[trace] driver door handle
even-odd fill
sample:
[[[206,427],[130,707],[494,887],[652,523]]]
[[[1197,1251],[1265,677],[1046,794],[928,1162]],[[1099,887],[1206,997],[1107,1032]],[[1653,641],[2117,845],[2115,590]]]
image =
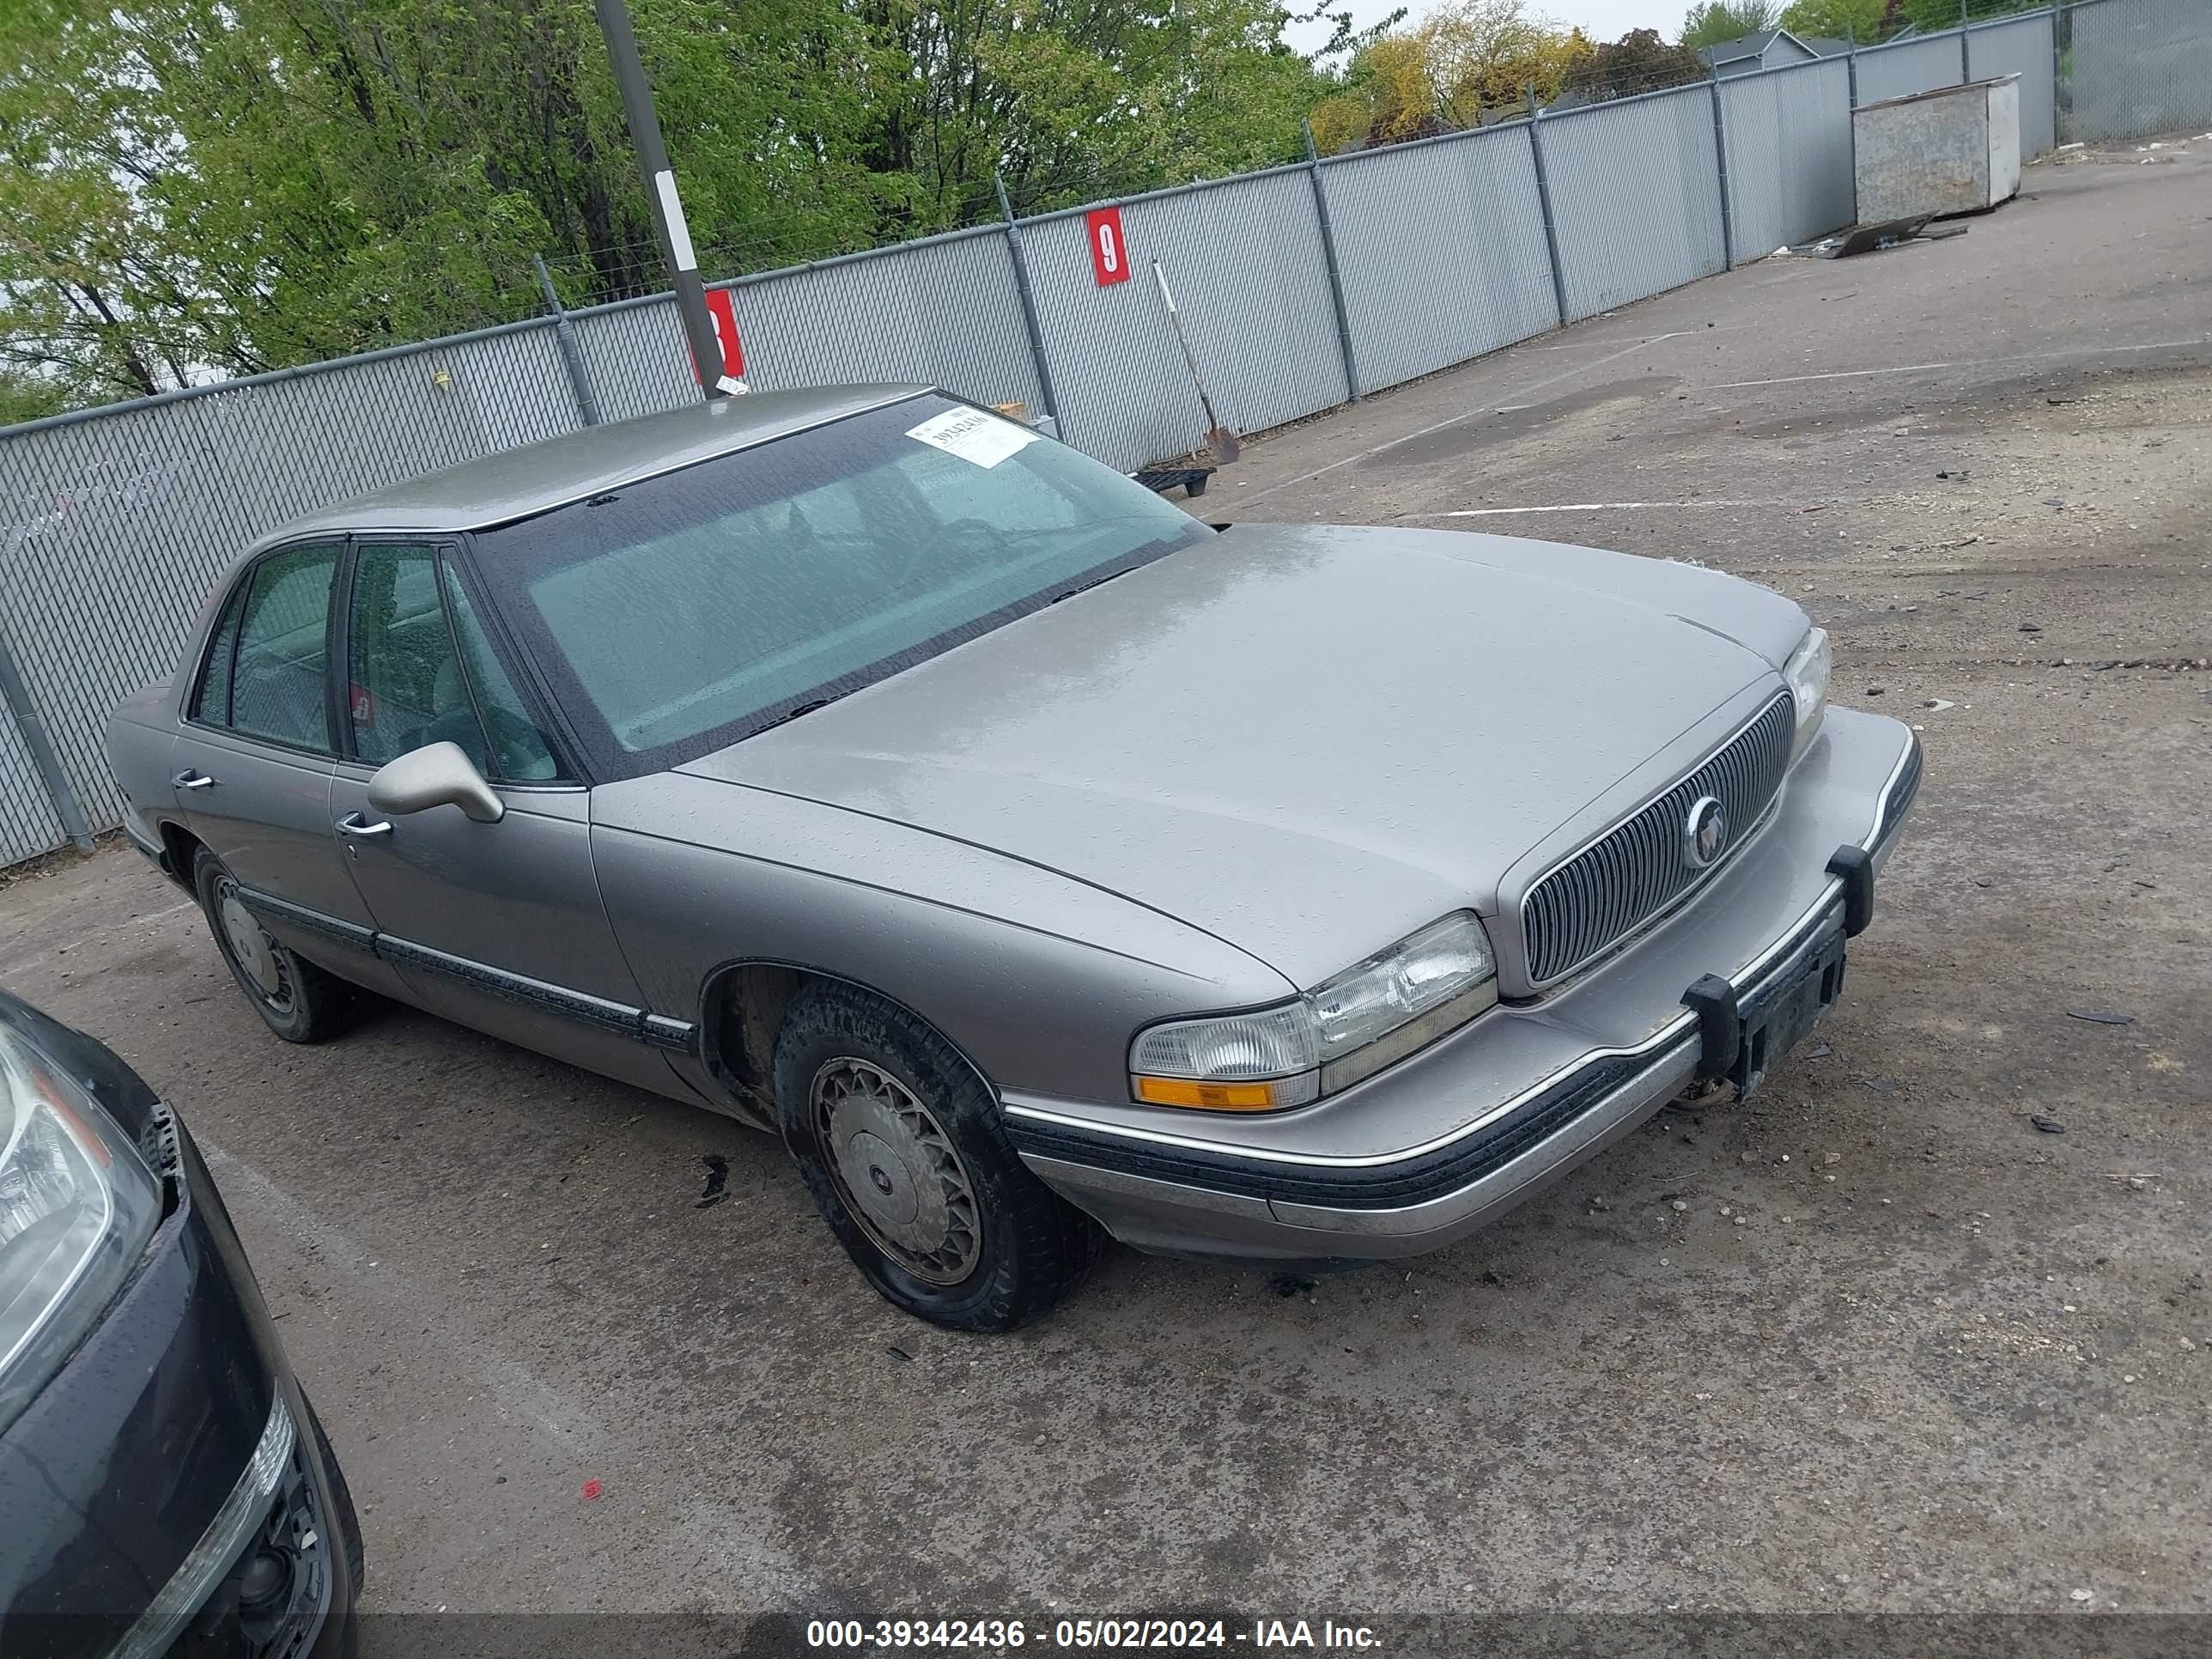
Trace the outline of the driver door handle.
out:
[[[172,784],[180,790],[193,791],[216,786],[217,781],[211,776],[196,769],[188,769],[174,775]]]
[[[368,822],[362,813],[356,811],[337,821],[336,828],[343,835],[361,838],[389,835],[393,830],[390,821]]]

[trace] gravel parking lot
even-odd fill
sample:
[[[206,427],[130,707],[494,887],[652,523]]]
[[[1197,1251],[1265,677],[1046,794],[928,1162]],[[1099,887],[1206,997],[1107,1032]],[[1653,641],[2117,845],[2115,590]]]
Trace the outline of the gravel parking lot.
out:
[[[203,1141],[365,1512],[368,1609],[1025,1614],[1207,1608],[1280,1617],[1532,1609],[2212,1610],[2208,1077],[2212,1077],[2212,144],[2031,167],[2022,198],[1952,240],[1846,261],[1768,260],[1266,437],[1194,507],[1211,515],[1449,526],[1695,558],[1784,588],[1835,635],[1838,701],[1900,714],[1924,730],[1929,781],[1837,1016],[1755,1103],[1672,1111],[1504,1224],[1444,1255],[1307,1285],[1115,1252],[1070,1306],[1012,1338],[960,1338],[896,1314],[854,1274],[770,1139],[398,1009],[327,1048],[278,1044],[228,983],[196,911],[124,849],[0,887],[0,981],[107,1041],[178,1103]],[[704,1154],[729,1160],[729,1201],[698,1208]]]

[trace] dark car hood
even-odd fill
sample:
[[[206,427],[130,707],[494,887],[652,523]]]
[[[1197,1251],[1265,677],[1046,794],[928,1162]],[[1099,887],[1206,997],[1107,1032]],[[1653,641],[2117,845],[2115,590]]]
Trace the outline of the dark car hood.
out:
[[[1761,678],[1770,679],[1806,624],[1796,605],[1765,590],[1689,567],[1508,538],[1437,532],[1244,526],[915,666],[796,722],[688,763],[684,772],[812,799],[972,842],[1115,891],[1202,927],[1309,984],[1451,908],[1493,907],[1498,880],[1513,862]]]

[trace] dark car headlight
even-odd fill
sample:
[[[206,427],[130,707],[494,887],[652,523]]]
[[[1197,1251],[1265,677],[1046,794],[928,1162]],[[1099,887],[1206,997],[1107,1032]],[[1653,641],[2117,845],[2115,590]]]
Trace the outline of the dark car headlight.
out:
[[[161,1186],[131,1139],[81,1085],[16,1031],[0,1025],[0,1428],[11,1422],[83,1339],[142,1255],[162,1212]]]

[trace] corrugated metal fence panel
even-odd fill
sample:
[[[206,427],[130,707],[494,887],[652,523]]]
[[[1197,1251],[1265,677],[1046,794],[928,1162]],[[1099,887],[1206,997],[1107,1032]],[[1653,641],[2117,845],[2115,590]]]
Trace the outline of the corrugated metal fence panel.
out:
[[[2054,66],[2051,13],[2042,12],[1970,30],[1970,71],[1976,81],[2010,75],[2019,75],[2021,155],[2023,161],[2047,153],[2055,147]]]
[[[2087,142],[2137,138],[2185,131],[2192,136],[2212,130],[2212,8],[2203,0],[2096,0],[2067,8],[2070,41],[2065,137]]]
[[[38,508],[6,528],[0,570],[0,621],[94,828],[119,823],[124,804],[106,765],[102,737],[107,711],[134,690],[171,674],[185,630],[218,573],[253,540],[296,515],[399,479],[574,428],[578,418],[547,328],[537,328],[347,363],[331,369],[143,407],[0,439],[0,501]]]
[[[1738,260],[1755,259],[1785,244],[1806,242],[1854,222],[1855,206],[1848,64],[1832,58],[1815,64],[1721,82],[1733,231]]]
[[[1725,266],[1711,90],[1703,83],[1679,91],[1599,105],[1544,118],[1541,131],[1571,321],[1718,272]]]
[[[599,401],[603,419],[613,422],[674,409],[698,400],[702,393],[690,368],[689,349],[672,296],[663,295],[645,302],[592,308],[571,313],[571,323],[586,374]]]
[[[5,706],[0,706],[0,870],[66,844],[68,838],[51,804],[46,789]]]
[[[1158,295],[1150,265],[1161,262],[1220,417],[1239,431],[1261,429],[1332,406],[1347,398],[1316,209],[1307,172],[1298,167],[1124,203],[1121,214],[1132,278],[1104,288],[1095,282],[1084,217],[1077,213],[1028,225],[1024,241],[1056,388],[1063,435],[1085,452],[1124,471],[1199,444],[1206,423]]]
[[[1365,390],[1389,386],[1529,337],[1558,323],[1538,190],[1525,122],[1405,148],[1385,148],[1325,163],[1321,170],[1337,244],[1357,365]]]
[[[1942,34],[1918,37],[1887,46],[1864,49],[1858,53],[1857,101],[1862,106],[1962,82],[1962,64],[1958,32],[1953,31]]]
[[[746,351],[748,383],[768,388],[872,381],[912,381],[936,385],[983,403],[1024,401],[1041,412],[1041,403],[1005,232],[995,229],[878,255],[800,268],[733,288],[733,304]]]

